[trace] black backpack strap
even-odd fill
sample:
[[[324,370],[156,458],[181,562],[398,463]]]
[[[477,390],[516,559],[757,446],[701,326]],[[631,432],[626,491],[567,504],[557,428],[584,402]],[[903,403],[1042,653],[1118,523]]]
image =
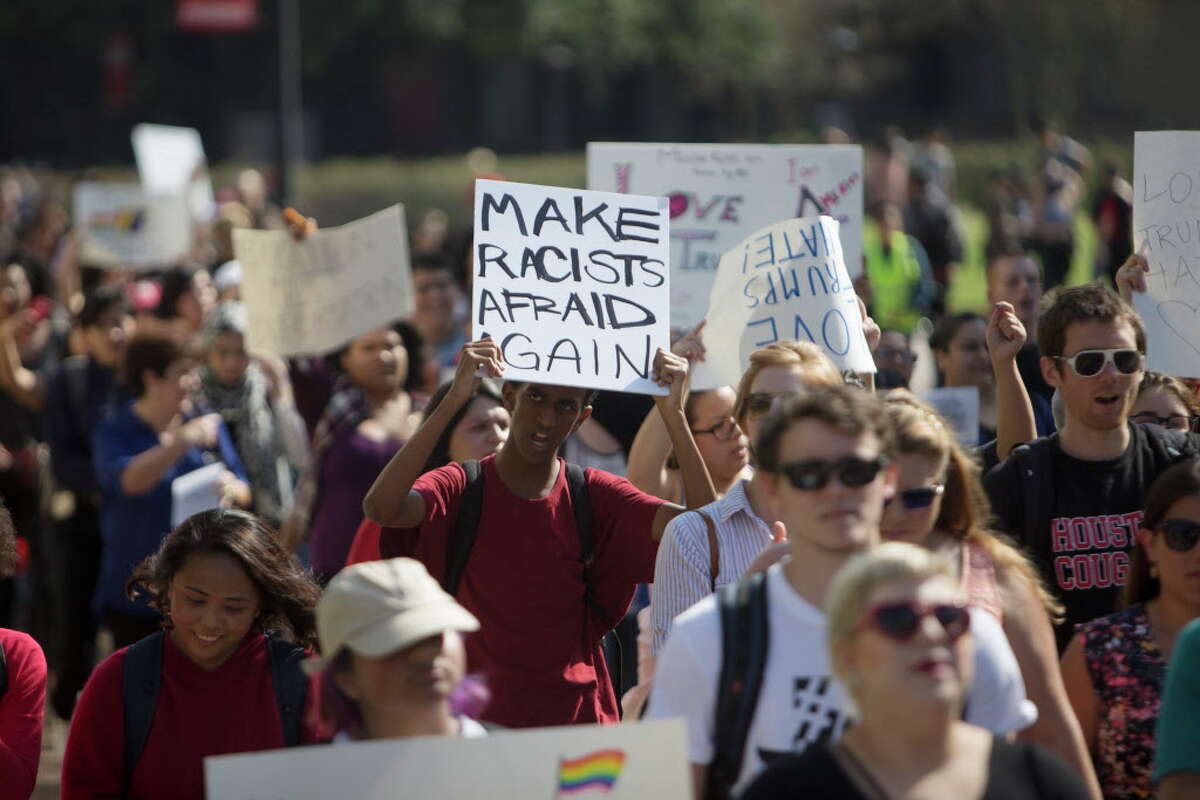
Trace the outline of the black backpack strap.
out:
[[[1012,536],[1019,537],[1021,544],[1028,548],[1035,547],[1040,537],[1044,537],[1048,533],[1037,528],[1043,513],[1049,510],[1048,505],[1053,500],[1055,482],[1053,456],[1058,440],[1058,432],[1049,436],[1013,449],[1011,457],[1015,459],[1021,488],[1023,530],[1009,532]]]
[[[714,757],[709,766],[705,796],[706,800],[727,800],[741,772],[747,739],[756,709],[769,650],[769,629],[766,573],[758,573],[737,583],[723,587],[718,594],[722,636],[722,658],[716,703]]]
[[[592,573],[595,550],[593,512],[587,485],[586,469],[576,464],[564,462],[567,472],[567,481],[580,544],[580,559],[585,590],[584,600],[587,608],[601,619],[605,619],[604,612],[595,595]]]
[[[122,684],[124,747],[124,782],[128,785],[147,742],[153,721],[161,679],[164,631],[158,631],[128,647],[123,661]]]
[[[67,357],[63,362],[63,373],[71,408],[75,416],[76,422],[81,426],[85,424],[89,403],[87,380],[88,357],[81,355]]]
[[[7,665],[5,652],[2,641],[0,644],[0,699],[4,696],[8,688]]]
[[[455,596],[465,567],[477,535],[481,516],[484,488],[483,472],[479,461],[471,460],[460,463],[466,477],[466,486],[461,496],[455,525],[448,542],[446,557],[446,570],[442,586],[450,595]]]
[[[720,563],[719,546],[715,524],[713,520],[709,515],[702,511],[696,511],[703,519],[706,525],[708,542],[710,551],[710,592],[716,592],[716,581],[720,571]]]
[[[301,666],[306,657],[304,650],[293,643],[273,634],[268,634],[267,643],[272,679],[277,702],[285,747],[293,747],[299,745],[301,725],[308,685],[308,680]]]

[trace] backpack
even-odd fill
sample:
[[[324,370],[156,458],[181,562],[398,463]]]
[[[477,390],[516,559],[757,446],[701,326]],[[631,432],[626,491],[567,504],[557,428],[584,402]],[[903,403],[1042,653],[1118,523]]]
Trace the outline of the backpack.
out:
[[[124,713],[124,780],[129,781],[146,745],[153,720],[160,685],[164,631],[158,631],[130,646],[125,653],[122,678],[122,698]],[[299,744],[301,719],[308,686],[307,678],[300,667],[307,654],[295,644],[268,633],[267,642],[271,674],[279,712],[285,748]]]
[[[746,741],[756,711],[769,651],[769,633],[767,573],[761,572],[722,588],[717,592],[722,635],[722,653],[715,708],[715,726],[714,757],[709,766],[704,796],[706,800],[728,800],[742,770]]]
[[[446,570],[441,586],[452,596],[456,596],[472,548],[477,537],[484,495],[484,474],[479,460],[468,460],[460,464],[466,475],[466,485],[461,496],[456,520],[447,545]],[[563,462],[580,544],[585,607],[600,620],[608,619],[606,613],[596,598],[591,573],[594,551],[593,512],[584,468],[574,463]],[[615,658],[605,658],[614,690],[622,688],[620,642],[609,630],[605,634],[603,644],[606,651],[615,650]]]
[[[6,658],[3,643],[0,643],[0,698],[3,698],[8,688],[8,682]]]

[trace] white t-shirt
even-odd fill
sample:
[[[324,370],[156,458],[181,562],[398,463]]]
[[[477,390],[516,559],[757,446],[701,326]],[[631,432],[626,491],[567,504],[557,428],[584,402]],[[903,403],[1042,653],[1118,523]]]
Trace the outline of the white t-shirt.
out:
[[[472,718],[459,715],[460,728],[459,737],[464,738],[479,738],[487,736],[487,730],[479,722]],[[332,743],[336,744],[353,742],[354,740],[347,731],[340,731],[333,738]]]
[[[826,617],[823,611],[800,597],[788,583],[779,564],[767,572],[769,652],[755,716],[748,733],[742,770],[733,791],[736,796],[776,756],[802,751],[810,744],[828,737],[839,738],[846,724],[847,694],[832,675],[826,645]],[[689,759],[696,764],[709,764],[713,759],[716,693],[722,661],[721,626],[717,596],[710,596],[679,616],[660,656],[646,718],[683,717],[687,723]],[[987,613],[972,614],[971,630],[975,646],[975,678],[967,700],[967,721],[1003,735],[1021,729],[1036,721],[1036,708],[1026,699],[1023,681],[1015,658],[999,623]]]

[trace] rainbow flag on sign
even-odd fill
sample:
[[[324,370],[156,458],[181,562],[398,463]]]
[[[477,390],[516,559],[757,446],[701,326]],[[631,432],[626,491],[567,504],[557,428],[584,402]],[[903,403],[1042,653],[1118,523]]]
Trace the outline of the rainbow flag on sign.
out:
[[[559,795],[570,795],[592,788],[598,789],[606,793],[611,790],[619,777],[626,758],[625,753],[620,750],[600,750],[572,760],[560,759],[558,791]]]

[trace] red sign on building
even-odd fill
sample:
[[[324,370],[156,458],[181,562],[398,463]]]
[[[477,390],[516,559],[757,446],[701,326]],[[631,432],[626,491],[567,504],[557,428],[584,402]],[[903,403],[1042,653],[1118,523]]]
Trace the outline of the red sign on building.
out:
[[[189,32],[206,33],[235,33],[253,30],[258,24],[257,0],[177,0],[176,22],[180,30]]]

